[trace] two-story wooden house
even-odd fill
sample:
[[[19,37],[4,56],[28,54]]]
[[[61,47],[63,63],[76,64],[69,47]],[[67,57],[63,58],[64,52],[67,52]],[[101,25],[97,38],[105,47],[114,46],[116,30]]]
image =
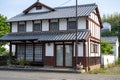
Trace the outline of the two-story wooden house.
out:
[[[10,23],[11,33],[8,34],[4,36],[0,39],[2,41],[6,41],[10,42],[10,60],[26,60],[29,64],[30,65],[38,65],[55,67],[68,68],[74,68],[76,64],[75,63],[75,43],[76,37],[75,35],[76,25],[78,25],[78,30],[77,37],[78,41],[78,45],[77,64],[81,63],[87,71],[89,69],[99,68],[100,66],[100,33],[102,26],[101,20],[99,12],[98,7],[96,4],[92,4],[78,5],[78,24],[76,24],[75,6],[71,6],[63,7],[52,8],[48,6],[37,1],[33,5],[26,9],[20,14],[15,16],[8,20],[6,22]],[[11,53],[14,48],[15,53]]]

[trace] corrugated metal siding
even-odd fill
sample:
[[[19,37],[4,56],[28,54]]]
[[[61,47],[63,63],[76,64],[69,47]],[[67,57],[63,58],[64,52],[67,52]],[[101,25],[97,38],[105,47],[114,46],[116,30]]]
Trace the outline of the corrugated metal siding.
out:
[[[40,32],[26,33],[11,33],[4,36],[0,39],[0,40],[7,41],[12,41],[16,40],[14,41],[18,40],[16,41],[25,40],[31,40],[46,41],[60,41],[75,40],[76,39],[75,34],[76,34],[75,31],[71,31],[67,32],[65,31],[61,31],[63,32]],[[78,40],[82,40],[87,38],[85,37],[88,37],[90,33],[90,31],[88,30],[79,30],[77,36],[78,34]]]
[[[36,13],[30,13],[26,14],[22,13],[6,21],[9,22],[20,21],[33,20],[48,19],[62,18],[66,18],[75,17],[75,6],[69,6],[71,7],[67,7],[55,8],[55,11],[48,12]],[[79,5],[78,8],[78,16],[89,16],[92,11],[93,13],[93,10],[98,6],[95,4],[88,4],[84,5]]]

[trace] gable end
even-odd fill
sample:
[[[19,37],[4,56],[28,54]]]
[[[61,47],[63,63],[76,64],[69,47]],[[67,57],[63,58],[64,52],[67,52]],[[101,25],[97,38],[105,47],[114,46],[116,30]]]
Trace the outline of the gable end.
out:
[[[42,7],[44,7],[51,11],[54,11],[54,9],[45,5],[44,4],[37,1],[37,2],[33,4],[33,5],[29,7],[25,10],[24,9],[23,13],[26,14],[32,9],[35,7],[37,11],[38,10],[42,9]]]

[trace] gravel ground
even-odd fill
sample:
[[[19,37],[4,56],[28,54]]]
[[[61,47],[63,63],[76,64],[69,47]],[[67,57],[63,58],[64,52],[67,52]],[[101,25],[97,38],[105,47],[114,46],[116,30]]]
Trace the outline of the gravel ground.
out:
[[[120,76],[116,75],[107,75],[95,74],[97,75],[89,74],[83,74],[69,73],[57,73],[43,72],[31,72],[17,71],[0,71],[0,80],[120,80]]]

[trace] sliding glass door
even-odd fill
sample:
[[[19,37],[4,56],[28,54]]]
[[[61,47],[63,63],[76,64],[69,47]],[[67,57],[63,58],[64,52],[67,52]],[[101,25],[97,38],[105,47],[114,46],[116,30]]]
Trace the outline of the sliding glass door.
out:
[[[56,48],[56,66],[61,67],[72,67],[72,45],[57,45]]]
[[[65,66],[68,67],[72,66],[72,45],[65,45]]]
[[[56,50],[57,48],[56,57],[56,65],[59,66],[63,66],[63,45],[57,45]]]

